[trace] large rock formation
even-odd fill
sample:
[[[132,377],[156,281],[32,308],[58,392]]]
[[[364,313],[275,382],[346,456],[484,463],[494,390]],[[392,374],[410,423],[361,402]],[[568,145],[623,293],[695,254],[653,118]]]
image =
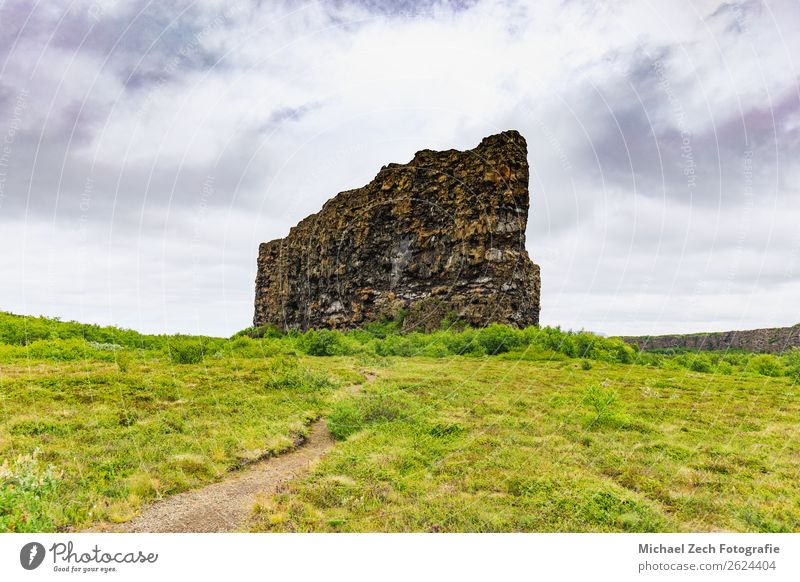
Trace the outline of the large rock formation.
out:
[[[680,335],[647,336],[635,337],[621,337],[622,340],[635,345],[644,350],[662,350],[675,349],[698,350],[739,350],[764,353],[780,353],[793,348],[800,348],[800,324],[791,327],[783,328],[768,328],[751,330],[703,333]]]
[[[341,193],[327,202],[319,213],[309,216],[291,229],[287,237],[259,245],[254,325],[275,325],[283,329],[352,328],[367,322],[403,316],[406,329],[431,329],[439,326],[444,318],[459,319],[477,327],[497,321],[522,326],[539,324],[540,268],[531,261],[525,248],[525,231],[529,206],[527,150],[525,139],[515,130],[487,137],[473,151],[419,151],[410,163],[385,165],[369,185]]]

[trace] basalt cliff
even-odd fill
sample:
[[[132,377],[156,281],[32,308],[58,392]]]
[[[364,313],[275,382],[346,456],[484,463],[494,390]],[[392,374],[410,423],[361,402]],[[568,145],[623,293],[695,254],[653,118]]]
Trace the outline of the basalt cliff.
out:
[[[273,325],[282,329],[353,328],[368,322],[402,318],[406,329],[429,330],[440,326],[443,320],[460,320],[476,327],[498,322],[519,326],[538,325],[540,306],[540,268],[531,261],[524,245],[529,206],[527,148],[524,138],[514,130],[487,137],[473,150],[419,151],[408,164],[387,164],[367,186],[341,193],[328,201],[319,212],[304,219],[284,238],[261,244],[258,253],[254,325]]]
[[[793,348],[800,348],[800,324],[791,327],[779,328],[769,328],[749,330],[701,333],[694,334],[629,337],[621,337],[621,339],[644,350],[669,350],[673,349],[686,350],[739,350],[763,353],[781,353]]]

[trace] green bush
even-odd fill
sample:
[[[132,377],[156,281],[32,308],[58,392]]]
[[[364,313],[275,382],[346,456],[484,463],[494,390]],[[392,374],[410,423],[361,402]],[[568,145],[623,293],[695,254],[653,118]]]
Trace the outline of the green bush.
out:
[[[42,340],[77,339],[104,344],[115,344],[130,347],[141,347],[148,342],[148,337],[134,331],[110,326],[103,327],[91,324],[83,324],[75,322],[63,322],[54,318],[21,316],[0,312],[0,343],[15,345],[27,345]]]
[[[599,338],[591,334],[584,332],[580,332],[574,336],[573,341],[577,356],[583,358],[592,358],[592,350],[595,343]]]
[[[324,356],[347,355],[354,351],[345,339],[344,335],[340,332],[333,330],[323,329],[317,330],[313,329],[308,331],[299,339],[298,344],[299,349],[311,356]]]
[[[265,389],[290,389],[317,390],[332,387],[333,383],[323,374],[316,373],[306,367],[301,365],[297,357],[281,355],[272,360],[267,369],[267,378],[264,383]]]
[[[250,327],[240,331],[235,334],[232,339],[239,337],[249,337],[255,339],[269,338],[273,339],[285,337],[285,333],[277,327],[270,325],[266,326]]]
[[[370,425],[381,424],[411,419],[417,414],[415,405],[404,393],[395,391],[366,394],[358,398],[342,401],[336,404],[328,419],[328,427],[335,439],[342,440]]]
[[[571,358],[579,357],[578,347],[573,336],[566,334],[562,339],[558,350],[563,354]],[[595,359],[607,361],[613,361],[613,356],[603,349],[595,350]]]
[[[603,338],[613,356],[616,363],[629,364],[633,362],[636,356],[636,352],[633,347],[621,340],[613,338],[609,339]]]
[[[116,352],[116,361],[118,368],[121,373],[127,373],[134,359],[132,353],[127,350]]]
[[[69,361],[82,360],[94,357],[99,355],[84,340],[80,339],[56,339],[52,340],[36,340],[28,345],[28,353],[31,358],[38,359],[45,359],[61,361]],[[108,354],[104,354],[101,359],[109,359]]]
[[[528,340],[529,344],[556,351],[561,351],[562,345],[566,334],[558,327],[553,328],[547,327],[540,329],[533,327],[525,329],[523,334]]]
[[[446,345],[442,342],[432,342],[425,345],[418,351],[418,355],[424,357],[442,358],[450,356],[452,354]]]
[[[655,367],[659,367],[662,365],[663,355],[651,352],[644,351],[640,351],[635,353],[634,359],[634,363],[641,365]]]
[[[296,357],[280,356],[273,359],[268,366],[266,371],[267,377],[265,381],[264,386],[269,389],[280,388],[299,388],[302,384],[302,375],[299,362]]]
[[[704,354],[694,354],[688,361],[688,368],[694,372],[709,373],[713,371],[713,366],[709,357]]]
[[[567,358],[625,364],[633,363],[672,370],[687,368],[695,372],[729,374],[739,369],[750,369],[755,373],[771,376],[785,374],[800,382],[800,349],[780,357],[739,352],[712,353],[668,350],[661,353],[641,352],[619,339],[602,337],[585,331],[573,332],[554,327],[518,329],[504,324],[493,324],[481,329],[455,325],[429,332],[403,332],[400,320],[367,323],[360,329],[342,331],[323,329],[302,333],[296,330],[285,332],[270,326],[242,330],[228,340],[198,336],[153,336],[116,328],[87,325],[44,318],[24,317],[0,313],[0,362],[25,358],[73,361],[88,358],[116,362],[121,372],[127,370],[132,360],[133,349],[139,349],[145,359],[149,349],[154,355],[165,354],[171,362],[182,364],[199,364],[205,357],[262,358],[299,352],[314,356],[341,356],[362,354],[405,357],[421,356],[439,358],[458,356],[482,357],[487,355],[514,360],[561,360]]]
[[[800,348],[794,348],[784,356],[787,373],[795,382],[800,382]]]
[[[395,335],[401,332],[401,322],[396,320],[394,321],[372,322],[366,323],[363,325],[360,331],[367,335],[368,339],[377,338],[384,338],[391,335]]]
[[[241,336],[233,339],[228,342],[224,351],[229,355],[235,358],[260,358],[271,357],[283,352],[288,351],[289,343],[280,339],[271,338],[263,339],[252,339],[246,336]]]
[[[465,330],[444,332],[442,334],[444,344],[452,355],[461,355],[482,356],[486,354],[484,346],[478,341],[477,336],[478,332],[471,328],[465,328]]]
[[[584,392],[582,400],[584,404],[591,408],[594,415],[587,428],[591,428],[596,425],[602,424],[609,419],[612,415],[617,402],[617,396],[615,392],[596,385],[590,385]]]
[[[168,354],[172,363],[181,364],[194,364],[202,362],[204,354],[204,347],[202,343],[196,340],[180,337],[175,337],[170,340],[168,344]]]
[[[522,334],[517,330],[508,325],[498,324],[492,324],[477,331],[477,341],[484,349],[487,354],[494,355],[509,351],[522,345],[524,340]]]
[[[417,355],[418,348],[415,344],[414,339],[415,334],[410,334],[406,335],[400,335],[388,336],[381,340],[376,340],[374,344],[374,349],[377,354],[383,356],[392,356],[411,357]]]
[[[49,511],[49,502],[55,495],[60,477],[52,466],[45,467],[38,461],[39,450],[27,455],[21,455],[11,462],[7,458],[0,467],[0,531],[11,532],[39,532],[53,530],[55,521]]]
[[[528,346],[524,348],[510,352],[507,352],[496,356],[498,359],[516,361],[546,361],[550,362],[565,361],[570,358],[564,354],[545,348]]]
[[[780,360],[774,356],[766,354],[761,354],[750,359],[749,366],[751,370],[761,375],[773,377],[780,376],[783,372]]]
[[[717,373],[725,375],[729,375],[733,374],[734,370],[733,366],[729,362],[722,360],[720,360],[717,365],[716,368]]]
[[[9,434],[14,435],[41,436],[47,435],[50,436],[65,436],[69,434],[74,430],[74,426],[64,422],[50,422],[38,420],[25,420],[15,423],[8,427]]]

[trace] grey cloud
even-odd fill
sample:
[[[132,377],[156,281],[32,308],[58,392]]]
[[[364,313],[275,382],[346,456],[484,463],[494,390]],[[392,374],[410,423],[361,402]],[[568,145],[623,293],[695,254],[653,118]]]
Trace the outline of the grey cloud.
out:
[[[763,4],[761,0],[747,0],[740,2],[725,2],[715,9],[709,16],[709,20],[718,20],[724,23],[726,32],[739,34],[745,32],[751,21],[762,14]]]
[[[484,135],[513,126],[527,136],[532,167],[532,212],[528,236],[530,252],[544,267],[544,322],[614,332],[679,331],[694,324],[777,323],[780,315],[763,304],[779,304],[796,289],[792,269],[800,250],[796,229],[800,142],[797,72],[774,38],[799,32],[787,14],[796,9],[750,2],[721,4],[672,35],[647,33],[649,22],[626,21],[625,4],[612,14],[592,3],[567,2],[536,6],[504,0],[368,2],[246,4],[230,15],[221,4],[144,2],[115,4],[95,13],[87,3],[31,12],[28,3],[9,1],[0,10],[7,33],[0,38],[0,53],[8,65],[0,84],[0,140],[11,118],[9,110],[22,86],[30,91],[27,114],[15,136],[0,200],[0,236],[12,237],[29,227],[26,255],[4,254],[0,267],[25,274],[24,285],[0,284],[0,307],[130,325],[150,331],[165,329],[229,333],[249,323],[255,251],[259,242],[278,236],[339,190],[364,184],[388,161],[406,161],[415,150],[430,147],[472,147]],[[429,54],[478,48],[475,69],[454,74],[449,61],[428,70],[424,61],[394,77],[392,67],[366,57],[397,30],[414,40],[408,48],[444,37],[445,47],[432,43]],[[570,33],[577,43],[582,33],[599,35],[598,47],[557,46]],[[32,78],[28,59],[39,57],[47,42],[56,66],[42,66]],[[538,86],[538,68],[556,59],[562,71],[543,68],[548,86]],[[540,18],[540,6],[553,8],[559,19]],[[543,35],[555,48],[529,42]],[[75,58],[71,76],[58,70]],[[754,291],[770,299],[751,305]],[[668,16],[671,3],[656,4]]]
[[[156,229],[161,228],[159,223],[140,224],[142,215],[155,216],[171,207],[176,212],[196,210],[200,206],[225,209],[235,201],[241,206],[256,206],[269,168],[259,163],[251,164],[245,169],[248,159],[245,155],[252,149],[244,144],[225,153],[218,162],[205,165],[190,165],[176,166],[168,161],[151,164],[135,163],[115,166],[74,157],[62,143],[47,143],[37,150],[26,139],[17,143],[18,154],[13,157],[6,184],[6,191],[10,193],[3,206],[3,219],[20,219],[27,215],[54,216],[67,223],[89,214],[99,221],[109,220],[113,214],[118,227]],[[35,171],[32,167],[34,151],[37,159]]]
[[[443,9],[455,11],[463,11],[475,6],[480,0],[336,0],[333,5],[340,8],[350,5],[364,9],[372,13],[394,17],[398,16],[413,17],[429,17],[435,14],[436,9]]]
[[[773,184],[781,162],[786,163],[800,154],[796,127],[787,125],[784,121],[800,112],[797,87],[789,87],[771,103],[745,102],[742,110],[733,112],[706,110],[704,119],[697,119],[697,114],[690,111],[688,103],[696,99],[682,78],[672,81],[661,72],[666,52],[661,50],[657,57],[646,59],[634,58],[627,75],[610,73],[607,82],[601,85],[582,83],[575,86],[567,101],[590,134],[576,158],[579,166],[588,170],[595,185],[601,182],[648,197],[676,199],[702,205],[717,205],[723,198],[727,204],[739,203],[746,190],[743,173],[752,173],[753,187],[762,189]]]

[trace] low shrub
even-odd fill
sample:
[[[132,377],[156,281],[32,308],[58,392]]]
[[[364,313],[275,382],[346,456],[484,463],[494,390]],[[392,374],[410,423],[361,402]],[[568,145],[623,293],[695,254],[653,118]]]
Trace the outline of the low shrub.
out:
[[[238,337],[249,337],[255,339],[270,338],[274,339],[283,337],[287,334],[275,326],[269,325],[268,326],[250,327],[236,333],[231,339],[234,339]]]
[[[640,351],[635,353],[634,362],[635,364],[654,367],[661,367],[664,356],[656,353],[644,351]]]
[[[689,358],[687,367],[694,372],[709,373],[713,371],[713,366],[709,357],[704,354],[695,354]]]
[[[129,350],[124,350],[116,353],[116,363],[118,368],[121,373],[125,373],[129,371],[131,365],[134,359],[132,354]]]
[[[316,390],[333,387],[333,383],[324,375],[313,371],[306,367],[301,365],[297,357],[281,355],[273,359],[267,369],[267,378],[264,383],[265,389],[273,389]]]
[[[499,359],[517,361],[547,361],[551,362],[564,361],[571,359],[564,354],[548,348],[534,347],[529,346],[524,348],[510,352],[505,353],[495,356]]]
[[[39,453],[38,449],[31,454],[18,456],[14,461],[5,460],[0,467],[0,531],[11,532],[39,532],[53,530],[54,521],[49,511],[49,502],[57,492],[60,476],[52,466],[44,467],[38,459]]]
[[[300,337],[297,343],[298,348],[305,353],[312,356],[327,356],[346,355],[356,352],[342,333],[334,330],[323,329],[317,330],[313,329],[308,331]]]
[[[0,343],[15,345],[28,345],[41,340],[77,339],[102,344],[122,345],[128,347],[143,347],[153,336],[146,336],[134,331],[111,326],[102,327],[94,324],[83,324],[75,322],[63,322],[56,318],[21,316],[0,312]]]
[[[716,372],[725,375],[729,375],[733,374],[734,370],[733,366],[728,361],[720,360],[716,366]]]
[[[192,453],[181,453],[172,456],[170,460],[170,464],[185,474],[193,476],[206,476],[215,474],[215,469],[212,462],[206,456]]]
[[[800,382],[800,349],[794,348],[784,356],[786,367],[787,375],[792,378],[796,382]]]
[[[606,340],[609,350],[613,355],[616,363],[629,364],[633,362],[636,356],[636,351],[633,347],[619,339],[612,338]]]
[[[391,335],[395,335],[401,332],[401,321],[396,320],[394,321],[372,322],[365,323],[362,327],[360,331],[368,336],[369,339],[376,338],[384,338]]]
[[[418,355],[418,351],[419,347],[415,341],[415,336],[420,334],[413,334],[389,336],[380,340],[375,340],[373,347],[377,354],[383,356],[393,356],[410,357]]]
[[[780,376],[783,372],[780,360],[776,357],[768,354],[763,354],[751,358],[749,362],[749,368],[753,371],[761,375],[773,377]]]
[[[170,338],[167,349],[169,357],[172,363],[179,364],[194,364],[202,362],[204,355],[204,345],[199,341],[181,337]]]
[[[582,399],[583,403],[592,409],[594,415],[587,428],[602,424],[611,418],[618,400],[617,395],[614,391],[606,389],[597,385],[591,385],[584,391]]]
[[[507,352],[524,344],[524,339],[520,331],[507,325],[497,324],[492,324],[477,331],[477,341],[484,349],[487,354],[492,355]]]
[[[70,361],[83,360],[94,356],[96,353],[83,339],[57,339],[53,340],[38,340],[33,342],[28,345],[28,354],[31,358],[38,359],[45,359],[61,361]]]
[[[289,343],[276,338],[256,339],[252,339],[246,336],[240,336],[226,343],[224,353],[235,358],[263,358],[275,356],[283,352],[289,351]]]
[[[450,331],[442,333],[444,344],[452,355],[460,355],[481,356],[486,355],[486,350],[483,344],[477,340],[478,332],[472,328],[467,328],[457,331]]]
[[[342,440],[370,425],[388,423],[408,419],[416,415],[416,406],[404,393],[396,391],[392,392],[380,392],[362,395],[358,398],[342,401],[336,404],[328,419],[328,427],[335,439]]]

